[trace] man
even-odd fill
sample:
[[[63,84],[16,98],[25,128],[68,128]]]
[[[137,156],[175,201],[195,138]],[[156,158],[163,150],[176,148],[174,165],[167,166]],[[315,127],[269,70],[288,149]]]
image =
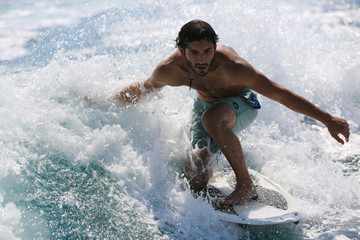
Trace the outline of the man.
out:
[[[309,102],[309,101],[272,81],[255,69],[243,59],[230,47],[217,44],[218,36],[209,24],[200,20],[193,20],[184,25],[181,29],[176,40],[177,50],[169,57],[157,66],[150,77],[143,82],[134,83],[115,95],[115,99],[122,102],[135,103],[149,93],[167,86],[186,86],[197,91],[197,98],[194,103],[191,131],[193,151],[186,164],[185,168],[191,188],[197,191],[205,188],[212,173],[210,159],[214,153],[220,149],[230,164],[235,174],[237,183],[235,189],[224,201],[224,205],[244,204],[250,200],[256,198],[257,194],[247,169],[241,145],[236,133],[245,128],[255,119],[260,105],[251,89],[263,95],[284,105],[292,110],[313,118],[323,123],[334,138],[343,145],[344,140],[338,136],[342,134],[348,142],[350,133],[348,122],[343,119],[333,116]]]

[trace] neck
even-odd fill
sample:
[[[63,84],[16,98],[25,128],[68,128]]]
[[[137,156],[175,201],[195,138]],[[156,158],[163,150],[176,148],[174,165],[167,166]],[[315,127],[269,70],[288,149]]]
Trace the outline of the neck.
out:
[[[191,89],[193,79],[194,80],[198,78],[206,75],[207,74],[201,73],[200,75],[198,74],[193,78],[190,77],[190,73],[188,65],[187,67],[187,71],[189,82],[189,92]]]

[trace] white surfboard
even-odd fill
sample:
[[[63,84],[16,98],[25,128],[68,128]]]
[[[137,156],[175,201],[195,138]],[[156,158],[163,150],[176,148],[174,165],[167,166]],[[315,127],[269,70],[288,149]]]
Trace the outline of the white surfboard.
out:
[[[235,177],[232,171],[215,172],[213,177],[209,181],[207,194],[215,209],[219,219],[224,221],[246,225],[269,225],[289,223],[298,223],[301,217],[296,201],[290,194],[258,172],[249,169],[250,175],[253,181],[258,194],[258,200],[252,200],[244,205],[237,205],[230,207],[224,206],[220,206],[215,202],[222,199],[233,191],[235,184]]]

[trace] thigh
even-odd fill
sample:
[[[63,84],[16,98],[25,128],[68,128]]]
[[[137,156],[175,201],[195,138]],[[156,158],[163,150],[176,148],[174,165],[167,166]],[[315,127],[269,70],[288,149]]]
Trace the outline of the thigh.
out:
[[[197,145],[200,147],[208,147],[211,138],[209,134],[205,129],[205,128],[202,123],[202,116],[204,112],[212,106],[212,104],[196,99],[194,102],[193,110],[192,114],[190,130],[191,138],[191,144],[193,147]]]
[[[236,133],[237,133],[249,126],[256,118],[258,114],[258,109],[248,103],[243,97],[239,96],[233,96],[235,97],[230,97],[225,99],[221,101],[220,102],[224,103],[231,107],[232,109],[235,113],[236,117],[236,121],[232,128],[232,130]]]
[[[227,103],[219,102],[215,104],[210,108],[203,114],[202,121],[206,128],[211,133],[210,129],[217,128],[221,126],[223,126],[231,129],[235,126],[236,120],[237,119],[235,111]]]

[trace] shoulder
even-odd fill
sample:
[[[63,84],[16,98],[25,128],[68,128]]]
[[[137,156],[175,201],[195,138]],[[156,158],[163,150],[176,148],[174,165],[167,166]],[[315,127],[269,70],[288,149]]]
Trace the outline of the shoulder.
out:
[[[241,71],[248,70],[253,68],[244,58],[240,57],[238,53],[231,47],[224,45],[218,45],[216,51],[216,56],[219,62],[222,67],[228,71]]]
[[[232,48],[224,45],[221,45],[217,50],[217,56],[222,74],[226,78],[229,83],[236,84],[240,84],[244,86],[252,88],[256,81],[260,76],[258,71],[248,62],[244,58],[240,57],[238,53]]]
[[[155,72],[159,74],[171,74],[172,72],[177,70],[180,64],[181,60],[183,60],[183,58],[180,53],[179,51],[176,51],[166,59],[160,62],[155,69]]]
[[[153,85],[158,87],[171,86],[179,86],[183,83],[179,80],[179,76],[183,76],[181,66],[184,65],[184,59],[180,52],[176,51],[166,59],[162,61],[158,64],[154,70],[152,75],[150,78]]]

